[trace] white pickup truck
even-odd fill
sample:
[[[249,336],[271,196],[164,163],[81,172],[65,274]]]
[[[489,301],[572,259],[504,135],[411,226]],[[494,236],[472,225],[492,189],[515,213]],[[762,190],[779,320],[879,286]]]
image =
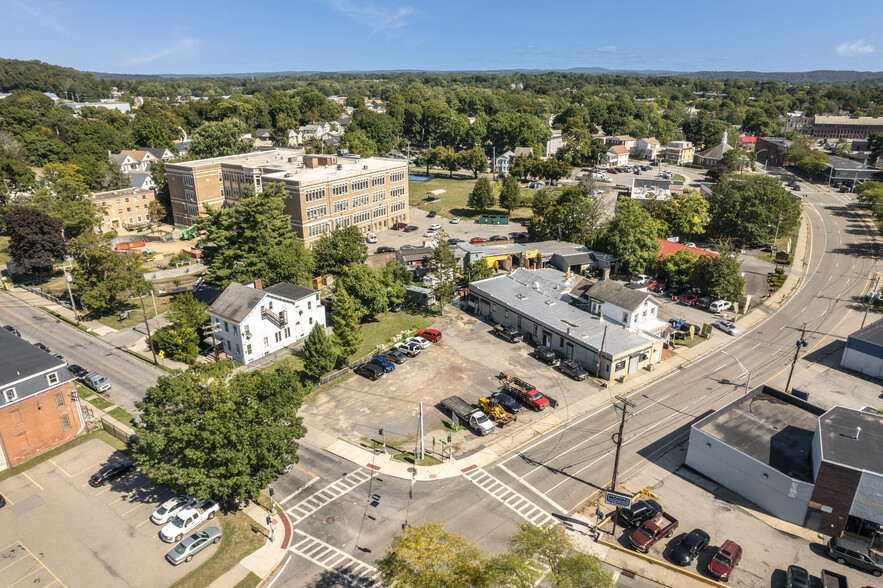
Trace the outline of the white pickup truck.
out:
[[[159,534],[161,539],[165,542],[170,543],[181,540],[186,534],[195,529],[198,525],[207,520],[213,519],[219,510],[219,504],[214,500],[201,500],[192,507],[181,510],[174,519],[163,527]]]

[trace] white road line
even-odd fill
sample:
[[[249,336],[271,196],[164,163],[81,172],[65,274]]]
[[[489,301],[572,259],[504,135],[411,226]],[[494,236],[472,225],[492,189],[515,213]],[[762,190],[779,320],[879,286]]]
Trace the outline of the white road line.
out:
[[[751,347],[751,350],[755,349],[763,344],[764,343],[758,343]]]
[[[290,551],[319,566],[338,575],[348,582],[358,586],[365,586],[372,587],[381,585],[376,568],[326,543],[295,528],[294,533],[304,538],[289,547]]]
[[[557,525],[557,520],[548,513],[534,504],[481,468],[475,468],[463,474],[466,478],[527,521],[538,526],[544,526],[551,523]],[[489,488],[499,484],[505,488],[505,492],[490,491]],[[509,498],[508,494],[514,494]]]
[[[371,474],[360,469],[353,472],[337,481],[333,482],[289,509],[285,511],[291,518],[292,524],[296,524],[303,520],[334,500],[346,494],[367,481],[371,478]]]
[[[319,480],[319,477],[314,477],[309,480],[304,486],[296,490],[279,502],[280,506],[292,498],[299,493],[305,490],[311,486],[311,485]]]
[[[291,559],[291,554],[289,554],[285,562],[268,585],[266,588],[271,588],[277,579],[281,576]]]
[[[545,500],[559,512],[565,512],[565,509],[556,503],[550,498],[533,486],[515,474],[503,465],[499,465],[498,467],[517,480],[537,495]]]

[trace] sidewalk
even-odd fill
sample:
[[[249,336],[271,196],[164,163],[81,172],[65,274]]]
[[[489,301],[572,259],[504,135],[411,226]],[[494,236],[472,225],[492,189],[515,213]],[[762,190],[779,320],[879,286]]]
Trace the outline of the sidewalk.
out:
[[[30,291],[20,287],[13,286],[8,290],[0,290],[23,303],[36,308],[44,308],[76,324],[77,318],[73,310],[66,307],[55,304],[48,300]],[[81,324],[86,331],[98,336],[108,335],[117,331],[99,322],[93,320],[91,321],[81,321]]]

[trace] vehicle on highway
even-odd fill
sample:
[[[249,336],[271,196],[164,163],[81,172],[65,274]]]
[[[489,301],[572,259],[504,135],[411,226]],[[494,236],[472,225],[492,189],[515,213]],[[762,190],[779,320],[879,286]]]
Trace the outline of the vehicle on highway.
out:
[[[460,217],[455,217],[450,220],[451,225],[452,224],[459,224],[461,220]]]
[[[559,368],[563,373],[567,374],[575,380],[580,381],[586,380],[588,376],[588,372],[575,360],[569,360],[565,359],[560,361]]]
[[[708,563],[708,572],[714,578],[723,582],[727,581],[734,570],[741,560],[742,554],[742,549],[738,544],[727,539]]]
[[[403,232],[413,232],[419,230],[419,227],[412,225],[408,225],[410,226],[406,226],[403,230]]]
[[[786,571],[786,575],[785,588],[811,588],[811,582],[810,575],[807,570],[799,566],[793,565],[789,565]]]
[[[501,391],[497,391],[490,395],[491,398],[498,401],[504,408],[504,409],[512,414],[518,414],[522,409],[522,405],[509,395]]]
[[[429,230],[423,234],[424,237],[428,237],[430,238],[438,236],[438,232],[434,230]]]
[[[405,223],[401,222],[397,222],[393,224],[391,228],[394,230],[400,230],[406,228],[408,225]]]
[[[862,541],[850,538],[840,537],[834,537],[828,541],[828,555],[838,563],[842,565],[847,565],[868,571],[873,575],[879,577],[883,574],[883,562],[880,562],[876,553],[869,548],[868,544]]]
[[[416,343],[412,342],[404,342],[397,344],[394,348],[398,351],[402,353],[411,358],[415,357],[420,354],[422,350],[421,346]]]
[[[678,527],[679,523],[677,519],[664,512],[660,512],[653,518],[645,521],[629,535],[629,541],[636,550],[644,553],[648,552],[650,548],[664,537],[670,537]]]
[[[191,531],[205,521],[213,519],[216,515],[220,508],[218,502],[210,499],[208,500],[201,500],[191,506],[180,511],[159,533],[160,539],[168,543],[181,540],[185,534]]]
[[[677,564],[683,566],[690,565],[696,557],[706,549],[710,541],[710,535],[701,529],[694,529],[690,533],[683,537],[671,551],[670,558]]]
[[[385,253],[393,253],[397,250],[393,247],[385,246],[381,246],[376,249],[376,253],[380,254]]]
[[[431,231],[437,231],[441,229],[441,225],[436,223],[433,223],[427,228]]]
[[[441,341],[442,337],[442,333],[440,331],[433,329],[425,329],[427,330],[422,330],[417,333],[417,336],[429,341],[433,342],[437,342]]]
[[[452,396],[442,400],[441,405],[445,407],[463,423],[467,425],[477,434],[483,436],[492,433],[495,429],[495,425],[482,410],[474,407],[458,396]]]
[[[176,546],[166,554],[166,559],[174,565],[178,565],[184,562],[190,562],[196,554],[208,547],[209,545],[219,543],[222,537],[222,532],[218,527],[210,526],[195,533],[184,539]]]
[[[110,463],[102,468],[89,479],[90,486],[95,487],[99,487],[127,473],[133,469],[135,465],[134,461],[128,459],[118,462]]]
[[[733,322],[725,320],[717,320],[714,325],[723,331],[733,336],[739,335],[741,332],[736,326]]]
[[[474,244],[483,243],[487,242],[488,240],[482,237],[472,237],[474,238],[470,239],[470,243]]]
[[[370,363],[374,364],[378,366],[383,369],[383,371],[387,373],[395,371],[395,363],[386,357],[381,355],[376,355],[370,359]]]
[[[47,353],[51,353],[51,351],[48,347],[43,344],[39,342],[32,344],[36,347]]]
[[[86,374],[82,379],[83,384],[97,392],[104,392],[108,390],[112,387],[105,377],[93,371]]]
[[[372,381],[375,381],[384,375],[385,371],[383,368],[376,364],[370,362],[363,364],[354,370],[357,374],[362,376]]]
[[[168,500],[158,507],[153,513],[149,519],[154,523],[160,525],[165,525],[183,509],[194,505],[198,501],[195,497],[188,495],[179,495]]]
[[[653,499],[647,499],[634,502],[631,507],[619,510],[619,517],[622,524],[627,527],[634,527],[639,525],[645,521],[654,517],[663,510],[661,505]]]
[[[413,336],[408,338],[403,342],[408,343],[414,343],[420,346],[421,350],[430,347],[430,341],[420,336]]]
[[[493,235],[487,240],[490,241],[499,241],[508,240],[508,237],[500,235]]]
[[[558,358],[552,349],[544,345],[540,345],[535,348],[534,353],[535,357],[541,361],[553,366],[558,363]]]
[[[68,365],[68,369],[76,380],[80,381],[89,372],[84,368],[76,364]]]
[[[394,349],[392,349],[382,354],[386,357],[391,361],[397,364],[401,364],[407,362],[408,357],[404,354]]]
[[[19,337],[21,336],[19,330],[13,326],[9,325],[4,325],[2,328],[6,330]]]

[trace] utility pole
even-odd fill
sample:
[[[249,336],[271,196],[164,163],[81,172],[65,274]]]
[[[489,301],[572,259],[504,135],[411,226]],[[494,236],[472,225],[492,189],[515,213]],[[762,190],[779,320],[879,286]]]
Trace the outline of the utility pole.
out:
[[[159,315],[155,296],[154,291],[155,290],[151,289],[151,295],[155,312],[155,316],[156,328],[157,332],[160,328],[159,323]]]
[[[77,324],[80,325],[81,319],[76,307],[76,305],[72,293],[70,285],[72,281],[72,278],[68,272],[68,267],[66,262],[62,267],[64,274],[66,284],[72,309],[74,312]]]
[[[419,459],[421,460],[425,458],[424,434],[423,413],[423,403],[419,401],[419,421],[418,425],[419,445]]]
[[[801,348],[807,347],[807,341],[805,340],[806,324],[805,321],[801,330],[801,334],[800,339],[798,339],[796,343],[796,347],[795,356],[794,356],[786,385],[786,392],[790,391],[790,383],[793,375],[794,369],[798,360]]]
[[[596,377],[600,377],[600,371],[602,359],[602,355],[604,347],[606,340],[607,328],[606,324],[604,328],[604,333],[603,333],[601,346],[598,355],[598,360],[596,368]]]
[[[772,245],[772,250],[774,253],[777,249],[776,245],[777,239],[778,234],[783,215],[780,211],[779,215],[774,238]]]
[[[155,365],[159,364],[158,363],[156,352],[152,344],[152,337],[148,319],[146,315],[146,311],[142,295],[139,295],[139,300],[142,307],[142,311],[147,332],[148,342],[150,348],[153,356],[153,360]]]
[[[614,407],[622,411],[621,420],[618,432],[613,435],[612,439],[616,444],[616,448],[613,473],[610,490],[615,493],[617,480],[620,454],[623,438],[624,425],[627,415],[629,414],[628,409],[636,406],[625,397],[617,395],[615,398],[619,404],[615,404]],[[616,521],[619,510],[617,507],[616,513],[612,516],[613,524],[613,530],[612,532],[615,536],[616,528]]]
[[[878,290],[880,280],[878,276],[878,278],[873,289],[869,294],[865,312],[863,318],[861,328],[864,328],[868,313],[871,306],[874,302],[880,295],[879,288]]]

